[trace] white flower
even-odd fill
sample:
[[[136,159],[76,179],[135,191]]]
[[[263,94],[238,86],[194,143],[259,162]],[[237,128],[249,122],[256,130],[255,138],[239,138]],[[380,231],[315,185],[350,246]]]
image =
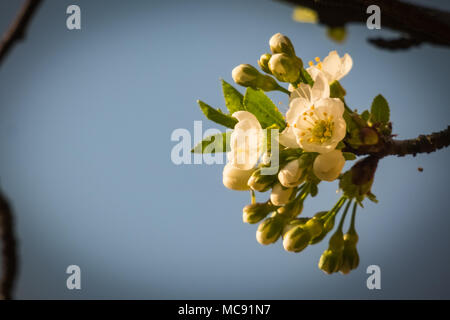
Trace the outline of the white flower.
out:
[[[273,204],[277,206],[281,206],[289,202],[289,200],[293,192],[294,188],[285,188],[279,183],[277,183],[273,188],[270,196],[270,200]]]
[[[306,69],[313,79],[314,81],[319,73],[323,73],[327,79],[330,84],[336,80],[338,81],[342,78],[352,69],[353,63],[351,56],[347,53],[341,58],[336,51],[331,51],[325,59],[321,63],[320,58],[316,57],[315,60],[318,63],[316,64],[312,61],[309,62],[310,67]]]
[[[263,150],[264,133],[260,124],[256,117],[252,113],[245,111],[234,112],[232,116],[240,121],[235,125],[234,130],[231,135],[230,144],[231,151],[227,155],[230,163],[235,167],[244,170],[248,170],[255,167]]]
[[[286,117],[288,127],[280,134],[279,141],[282,145],[291,148],[302,148],[307,152],[311,152],[326,153],[334,150],[338,143],[345,137],[346,131],[346,124],[343,118],[344,108],[344,104],[340,99],[334,98],[329,98],[330,92],[328,82],[323,74],[318,74],[315,82],[312,88],[308,85],[301,83],[298,89],[292,92],[290,105]]]
[[[227,163],[224,168],[223,173],[223,184],[229,189],[241,191],[251,189],[248,185],[248,181],[250,177],[254,171],[254,169],[247,170],[243,170],[233,166],[231,163]]]
[[[278,181],[279,179],[281,185],[285,187],[290,188],[297,186],[302,183],[301,177],[303,172],[303,168],[300,168],[299,161],[300,160],[296,159],[291,161],[287,164],[279,171],[278,176]]]
[[[325,154],[319,154],[316,158],[313,165],[313,169],[314,173],[320,180],[331,181],[337,179],[340,174],[345,163],[345,158],[340,150],[334,150],[330,152]]]

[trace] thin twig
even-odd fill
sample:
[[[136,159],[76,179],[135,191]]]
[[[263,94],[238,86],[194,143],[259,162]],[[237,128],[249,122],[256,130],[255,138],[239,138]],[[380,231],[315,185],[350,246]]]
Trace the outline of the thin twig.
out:
[[[16,250],[16,241],[14,233],[14,223],[13,212],[9,203],[0,191],[0,238],[3,243],[2,254],[2,276],[0,284],[0,299],[12,299],[12,293],[17,275],[18,260]],[[3,36],[0,43],[0,65],[14,45],[25,38],[27,28],[34,14],[43,0],[27,0],[24,4],[16,17],[8,29]]]
[[[26,31],[31,19],[41,3],[42,3],[42,0],[27,0],[24,4],[19,12],[17,16],[9,28],[4,34],[0,43],[0,65],[4,59],[15,44],[25,38]]]
[[[2,254],[2,275],[0,287],[0,299],[5,300],[12,299],[12,292],[17,274],[17,267],[16,240],[14,234],[14,230],[13,213],[8,201],[0,191],[0,236],[3,243]]]

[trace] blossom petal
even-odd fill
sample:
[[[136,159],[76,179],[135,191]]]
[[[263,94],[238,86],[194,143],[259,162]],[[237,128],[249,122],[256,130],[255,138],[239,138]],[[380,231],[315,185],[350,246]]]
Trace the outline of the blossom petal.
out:
[[[291,125],[295,123],[300,115],[304,112],[304,110],[310,107],[311,106],[311,102],[310,101],[303,98],[295,98],[290,102],[289,109],[286,114],[286,118],[287,122]]]
[[[310,102],[312,102],[312,90],[310,86],[304,83],[300,83],[299,87],[293,91],[291,95],[290,94],[290,99],[291,101],[297,98],[302,98]]]
[[[337,52],[335,51],[331,51],[328,56],[324,58],[322,65],[322,70],[327,73],[333,78],[328,80],[335,80],[341,69],[341,61]]]
[[[353,65],[353,61],[351,57],[347,52],[341,59],[341,69],[340,74],[336,80],[339,80],[347,74],[351,69]]]
[[[320,99],[329,98],[330,94],[330,89],[328,81],[326,77],[323,73],[324,72],[319,72],[315,78],[315,82],[311,91],[312,95],[312,101],[314,102],[320,100]]]
[[[337,118],[339,118],[343,115],[345,108],[343,103],[341,99],[335,98],[325,98],[327,99],[322,99],[317,102],[316,105],[317,108],[324,108],[324,111],[326,111],[330,114]]]
[[[259,122],[255,116],[251,113],[247,111],[237,111],[232,114],[232,116],[238,120],[239,122],[236,126],[241,122],[245,121],[249,121],[249,127],[260,128],[261,128],[261,126]]]
[[[294,129],[291,127],[287,127],[284,131],[280,133],[279,138],[279,143],[286,147],[296,149],[296,148],[300,148],[299,144],[297,143],[297,139],[295,134],[294,133]]]

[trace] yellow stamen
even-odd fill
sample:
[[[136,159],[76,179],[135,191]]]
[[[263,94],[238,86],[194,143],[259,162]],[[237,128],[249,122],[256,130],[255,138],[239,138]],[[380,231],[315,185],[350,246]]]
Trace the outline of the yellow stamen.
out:
[[[320,62],[320,58],[319,57],[315,57],[315,61],[318,62]]]
[[[309,66],[313,66],[314,65],[313,61],[310,61],[308,62]]]

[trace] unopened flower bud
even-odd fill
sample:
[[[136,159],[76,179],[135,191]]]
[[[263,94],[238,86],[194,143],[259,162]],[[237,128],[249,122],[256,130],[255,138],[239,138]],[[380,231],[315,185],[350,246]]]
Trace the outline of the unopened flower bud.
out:
[[[329,249],[333,251],[342,252],[342,251],[344,248],[344,239],[343,234],[341,230],[337,230],[331,237],[329,241]]]
[[[335,216],[334,216],[329,219],[326,220],[323,224],[323,228],[321,233],[317,236],[311,240],[310,244],[315,244],[323,240],[328,233],[333,229],[335,221]],[[314,218],[319,219],[328,213],[328,211],[321,211],[323,212],[318,212],[314,217]]]
[[[285,187],[294,187],[299,185],[304,181],[304,177],[302,177],[303,172],[303,168],[300,168],[300,164],[298,159],[295,159],[286,164],[279,172],[278,174],[278,178],[281,184]]]
[[[276,206],[275,208],[271,203],[267,202],[263,203],[258,203],[250,204],[244,207],[243,210],[243,222],[253,224],[258,222],[265,218],[271,211],[275,210]]]
[[[295,200],[296,201],[291,201],[285,205],[277,209],[277,212],[281,215],[285,217],[295,217],[301,213],[303,209],[303,201],[299,201]]]
[[[313,239],[321,234],[324,228],[322,221],[318,220],[320,219],[312,218],[305,224],[303,228],[307,231],[309,232],[311,240],[312,239]]]
[[[379,158],[370,156],[365,158],[364,158],[355,163],[351,169],[352,177],[352,183],[359,186],[364,185],[368,183],[373,180]]]
[[[328,181],[332,181],[338,178],[345,164],[345,158],[340,150],[337,149],[330,152],[323,154],[319,154],[314,161],[313,167],[314,175],[321,180]]]
[[[255,87],[257,86],[257,82],[260,75],[259,71],[254,67],[248,64],[241,64],[233,69],[232,72],[232,77],[233,79],[236,83],[245,87]]]
[[[299,59],[296,57],[292,57],[284,53],[273,54],[270,60],[268,65],[271,72],[279,81],[293,83],[297,81],[300,75],[300,70],[302,66]]]
[[[264,220],[258,227],[256,234],[256,238],[259,243],[266,245],[276,242],[280,236],[284,225],[283,220],[277,216],[273,216]]]
[[[256,87],[261,89],[264,91],[269,91],[280,90],[281,87],[280,86],[272,76],[266,75],[260,74],[260,75],[257,81]]]
[[[270,200],[274,205],[279,206],[286,205],[284,204],[288,203],[294,190],[294,188],[284,188],[280,183],[276,183],[278,184],[275,184],[272,190],[272,192],[270,196]]]
[[[339,271],[343,274],[348,274],[352,270],[356,269],[359,264],[359,255],[356,246],[358,240],[358,236],[355,232],[351,232],[344,235],[344,240],[343,261]]]
[[[282,231],[282,237],[284,238],[286,233],[293,228],[300,225],[304,225],[310,218],[302,217],[300,218],[295,218],[289,221],[284,227]]]
[[[307,247],[311,238],[310,233],[303,228],[303,224],[295,226],[285,233],[283,241],[283,246],[286,251],[297,252],[301,251]]]
[[[326,273],[329,274],[339,271],[340,267],[341,267],[343,258],[342,255],[342,251],[336,251],[328,249],[324,251],[324,252],[320,258],[319,262],[318,267]]]
[[[360,138],[362,142],[366,145],[375,145],[379,142],[379,138],[377,133],[373,128],[367,127],[365,127],[360,130]]]
[[[280,33],[277,33],[272,36],[269,42],[270,47],[271,51],[275,54],[280,53],[284,53],[290,56],[295,57],[295,50],[293,45],[289,38]]]
[[[264,53],[266,54],[261,55],[260,59],[258,60],[258,64],[263,71],[270,74],[271,72],[268,66],[268,63],[272,55],[268,53]]]
[[[227,163],[224,168],[223,173],[223,184],[229,189],[241,191],[245,190],[249,190],[249,187],[247,183],[254,170],[255,169],[245,170],[234,167],[231,163]]]
[[[248,185],[252,190],[260,192],[264,192],[270,189],[270,188],[276,180],[276,175],[262,175],[261,173],[261,169],[257,169],[248,180]]]

